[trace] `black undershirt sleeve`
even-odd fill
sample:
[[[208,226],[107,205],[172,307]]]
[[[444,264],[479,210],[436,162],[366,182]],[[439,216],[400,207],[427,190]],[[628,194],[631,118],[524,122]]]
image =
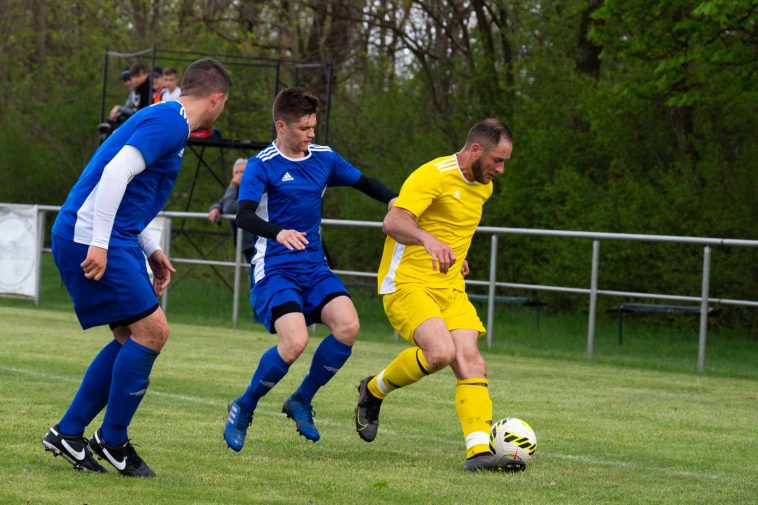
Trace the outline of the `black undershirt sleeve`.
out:
[[[352,187],[359,190],[374,199],[382,202],[386,204],[392,199],[399,195],[393,191],[378,180],[372,177],[369,177],[362,174],[360,178]]]
[[[276,240],[277,235],[283,228],[273,223],[266,221],[258,216],[256,212],[259,202],[248,200],[240,200],[239,207],[236,216],[236,225],[244,230],[252,233],[257,236]]]

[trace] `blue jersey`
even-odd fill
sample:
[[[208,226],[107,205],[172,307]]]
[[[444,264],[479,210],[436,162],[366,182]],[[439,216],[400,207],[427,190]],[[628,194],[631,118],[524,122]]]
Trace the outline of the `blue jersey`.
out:
[[[315,264],[325,263],[319,231],[321,220],[322,198],[327,186],[349,186],[357,183],[362,173],[329,147],[311,144],[306,155],[300,159],[287,158],[273,143],[250,160],[243,174],[239,194],[239,201],[248,200],[260,202],[257,211],[258,216],[285,229],[293,229],[305,233],[309,243],[303,251],[291,251],[273,239],[258,237],[255,243],[254,272],[256,283],[266,275],[266,270],[284,266],[305,269]]]
[[[164,206],[176,181],[181,164],[184,148],[190,132],[189,123],[183,107],[180,102],[163,102],[138,111],[112,134],[97,150],[72,189],[60,211],[53,227],[53,233],[78,243],[89,245],[92,238],[95,196],[104,168],[125,145],[131,145],[140,151],[146,164],[145,170],[136,175],[128,184],[116,214],[109,243],[113,246],[137,246],[138,236]]]

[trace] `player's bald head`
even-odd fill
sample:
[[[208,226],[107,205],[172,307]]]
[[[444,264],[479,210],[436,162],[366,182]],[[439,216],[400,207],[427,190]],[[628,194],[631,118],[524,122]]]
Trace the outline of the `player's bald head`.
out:
[[[512,144],[513,141],[511,129],[499,120],[492,118],[488,118],[477,123],[469,130],[466,142],[466,146],[470,146],[476,143],[488,150],[493,147],[498,145],[501,141],[505,140]]]

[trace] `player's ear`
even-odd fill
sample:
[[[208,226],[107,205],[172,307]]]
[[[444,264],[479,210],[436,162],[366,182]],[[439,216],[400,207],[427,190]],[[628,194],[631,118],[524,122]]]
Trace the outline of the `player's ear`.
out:
[[[482,155],[484,150],[482,145],[478,143],[473,143],[471,146],[471,152],[475,160],[480,158]]]
[[[275,127],[277,131],[277,133],[282,133],[285,131],[286,127],[286,123],[285,121],[281,119],[277,119],[275,122]]]

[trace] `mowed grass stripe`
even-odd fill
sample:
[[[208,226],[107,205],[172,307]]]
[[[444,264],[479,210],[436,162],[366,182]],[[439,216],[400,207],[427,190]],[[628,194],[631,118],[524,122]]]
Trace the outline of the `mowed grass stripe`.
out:
[[[597,464],[615,466],[622,468],[628,468],[635,467],[632,463],[578,455],[541,451],[539,457],[566,459],[580,463],[595,465]],[[199,397],[156,390],[154,388],[149,390],[151,395],[220,408],[226,407],[226,403],[222,401]],[[56,380],[78,384],[81,378],[0,365],[0,371],[26,375],[47,380]],[[461,442],[459,438],[419,435],[412,432],[403,432],[401,438],[415,439],[421,442],[440,444],[447,444],[451,446],[460,446]],[[717,473],[707,473],[667,468],[660,468],[659,471],[672,475],[684,477],[718,479],[724,477]],[[320,417],[316,420],[319,425],[325,425],[340,426],[344,425],[344,420],[339,420]],[[382,428],[381,432],[382,436],[399,436],[398,432]],[[283,414],[277,414],[263,410],[256,415],[283,417]]]
[[[380,435],[372,445],[358,440],[351,421],[359,379],[377,371],[403,347],[403,343],[360,341],[346,367],[317,397],[315,407],[323,441],[308,444],[295,433],[293,425],[279,414],[282,402],[303,377],[318,339],[314,340],[283,382],[262,400],[252,426],[249,445],[239,455],[226,449],[221,436],[226,402],[243,390],[262,351],[274,344],[271,336],[258,332],[172,324],[172,336],[153,373],[151,387],[130,431],[142,453],[160,476],[150,483],[132,481],[113,475],[97,476],[76,474],[63,462],[43,453],[40,439],[49,425],[58,419],[70,400],[88,361],[109,338],[106,330],[82,332],[71,315],[41,309],[0,308],[0,359],[2,447],[0,503],[253,503],[501,503],[505,501],[523,503],[751,503],[756,493],[756,381],[613,367],[591,363],[488,354],[495,417],[514,416],[529,420],[540,438],[535,460],[524,475],[468,475],[461,471],[463,443],[453,406],[454,380],[446,370],[391,396],[383,408]]]

